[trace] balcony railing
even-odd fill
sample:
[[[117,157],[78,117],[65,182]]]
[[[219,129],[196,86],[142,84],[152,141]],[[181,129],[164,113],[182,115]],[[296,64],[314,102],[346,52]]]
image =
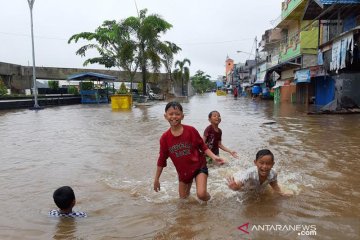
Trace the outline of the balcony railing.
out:
[[[300,4],[305,2],[305,0],[284,0],[282,3],[282,11],[281,16],[282,20],[283,20],[291,14]]]
[[[280,44],[280,61],[282,62],[287,60],[291,58],[296,56],[296,55],[300,54],[300,34],[296,34],[290,37],[289,37],[287,41]]]
[[[280,60],[280,56],[278,55],[272,55],[270,60],[270,58],[269,57],[267,64],[266,69],[267,67],[267,69],[272,67],[278,65]]]
[[[280,61],[283,62],[287,60],[297,56],[302,53],[312,54],[316,54],[317,53],[318,35],[318,29],[319,28],[315,27],[310,30],[306,31],[302,31],[288,38],[288,41],[280,43]]]

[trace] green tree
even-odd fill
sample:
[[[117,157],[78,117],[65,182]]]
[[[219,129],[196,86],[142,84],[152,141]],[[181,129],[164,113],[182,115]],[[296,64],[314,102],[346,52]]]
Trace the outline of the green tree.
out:
[[[80,39],[97,42],[88,44],[80,48],[75,54],[84,56],[88,49],[96,49],[101,56],[87,59],[84,63],[84,65],[91,63],[98,63],[108,68],[113,67],[117,67],[123,69],[128,73],[131,83],[131,89],[134,76],[138,68],[141,68],[143,84],[143,91],[146,95],[146,86],[148,69],[152,69],[154,73],[158,73],[161,65],[161,51],[164,44],[160,39],[161,35],[171,28],[172,25],[156,14],[146,15],[147,9],[140,10],[139,17],[129,17],[117,23],[116,21],[105,21],[94,33],[90,32],[85,32],[73,35],[68,41],[68,43],[73,41],[77,42]]]
[[[183,61],[177,60],[175,63],[175,69],[178,65],[180,67],[174,70],[174,76],[175,80],[180,81],[181,81],[181,85],[182,93],[183,97],[185,95],[184,88],[184,83],[186,83],[189,81],[190,77],[190,72],[189,68],[185,65],[187,62],[190,67],[191,63],[189,59],[186,58],[182,60]]]
[[[135,54],[136,47],[130,39],[130,35],[122,25],[114,20],[111,21],[107,20],[93,32],[84,32],[71,36],[67,43],[76,42],[80,39],[88,40],[90,43],[83,46],[76,51],[76,54],[85,57],[88,50],[97,50],[99,56],[87,59],[83,64],[84,66],[96,63],[103,65],[107,68],[116,67],[125,71],[131,83],[131,87],[137,70],[139,66],[139,61]]]
[[[173,26],[157,14],[146,15],[148,9],[140,10],[138,17],[129,17],[122,21],[121,25],[129,35],[131,44],[134,55],[138,62],[142,73],[143,92],[146,96],[146,86],[148,75],[148,68],[152,69],[154,73],[158,73],[161,66],[161,51],[164,44],[160,39],[161,35],[166,33]]]
[[[205,74],[203,71],[199,70],[198,70],[195,75],[191,77],[191,84],[197,93],[202,93],[207,91],[216,87],[216,83],[211,81],[210,80],[210,76]]]

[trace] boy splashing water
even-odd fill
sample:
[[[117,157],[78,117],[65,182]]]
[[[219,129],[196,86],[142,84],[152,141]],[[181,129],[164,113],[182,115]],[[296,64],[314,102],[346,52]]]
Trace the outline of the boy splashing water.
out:
[[[277,179],[277,173],[271,168],[275,165],[274,157],[273,153],[269,149],[264,149],[257,152],[256,157],[254,161],[255,165],[244,172],[239,172],[232,176],[227,178],[227,183],[229,188],[235,191],[254,190],[258,192],[262,192],[269,184],[275,192],[281,195],[286,196],[293,195],[290,193],[286,193],[281,190],[278,184]]]
[[[206,145],[198,132],[194,127],[182,124],[181,122],[184,118],[183,109],[180,103],[176,102],[170,102],[166,105],[164,117],[169,122],[170,128],[160,137],[160,154],[157,163],[157,168],[154,183],[154,189],[157,193],[160,189],[160,181],[159,181],[163,168],[167,166],[167,158],[170,157],[175,167],[178,174],[179,184],[179,194],[180,198],[187,198],[189,195],[193,180],[195,178],[197,197],[203,201],[207,201],[210,199],[210,195],[207,191],[207,186],[208,170],[205,158],[204,153],[212,159],[220,164],[224,163],[223,159],[215,155]]]

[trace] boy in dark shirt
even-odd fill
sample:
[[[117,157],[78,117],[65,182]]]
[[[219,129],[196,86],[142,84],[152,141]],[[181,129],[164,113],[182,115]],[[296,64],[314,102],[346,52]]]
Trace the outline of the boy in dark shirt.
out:
[[[204,133],[203,139],[209,148],[215,155],[219,155],[219,149],[221,149],[226,152],[230,153],[233,157],[237,158],[238,157],[237,152],[231,150],[223,145],[221,139],[222,141],[222,131],[219,127],[219,125],[221,121],[221,117],[219,112],[217,111],[211,111],[208,116],[210,124],[205,130]],[[211,159],[207,158],[207,163],[212,163]]]

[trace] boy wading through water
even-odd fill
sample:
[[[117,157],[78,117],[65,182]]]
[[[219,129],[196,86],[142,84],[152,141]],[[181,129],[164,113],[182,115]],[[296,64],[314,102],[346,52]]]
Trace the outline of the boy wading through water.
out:
[[[199,133],[194,127],[182,124],[181,122],[184,118],[183,109],[180,103],[176,102],[170,102],[166,105],[164,117],[169,122],[170,128],[160,137],[160,152],[158,160],[154,183],[154,189],[157,193],[160,189],[160,181],[159,181],[163,168],[167,166],[167,158],[170,157],[175,167],[178,174],[179,184],[179,194],[180,198],[187,198],[189,195],[193,180],[195,178],[197,197],[203,201],[207,201],[210,199],[210,195],[207,191],[207,186],[208,170],[204,153],[212,159],[220,164],[224,163],[224,160],[213,153],[211,151],[204,142]]]

